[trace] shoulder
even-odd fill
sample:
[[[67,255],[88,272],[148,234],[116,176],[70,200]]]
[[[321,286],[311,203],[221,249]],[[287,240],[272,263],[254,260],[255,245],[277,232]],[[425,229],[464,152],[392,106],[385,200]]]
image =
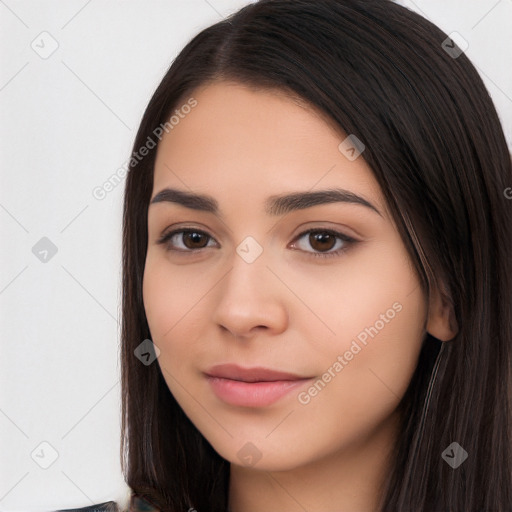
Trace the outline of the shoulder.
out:
[[[130,502],[130,507],[128,512],[161,512],[155,506],[148,501],[136,495],[132,495]]]
[[[113,501],[101,503],[79,508],[65,509],[60,509],[52,512],[120,512],[120,509],[117,503]]]
[[[161,512],[148,501],[136,495],[131,495],[128,509],[120,507],[118,503],[111,501],[80,508],[65,509],[56,510],[52,512]]]

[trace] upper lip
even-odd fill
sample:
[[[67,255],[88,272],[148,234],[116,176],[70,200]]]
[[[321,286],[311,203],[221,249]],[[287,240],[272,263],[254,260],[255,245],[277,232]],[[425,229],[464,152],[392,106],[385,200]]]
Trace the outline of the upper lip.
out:
[[[234,364],[220,364],[212,367],[207,371],[205,372],[208,376],[248,382],[274,381],[293,380],[301,380],[309,378],[287,372],[279,371],[261,367],[244,368]]]

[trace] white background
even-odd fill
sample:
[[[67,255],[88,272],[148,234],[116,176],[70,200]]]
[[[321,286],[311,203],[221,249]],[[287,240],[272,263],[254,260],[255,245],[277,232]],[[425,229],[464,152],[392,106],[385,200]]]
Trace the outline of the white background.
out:
[[[249,2],[240,0],[125,1],[69,0],[65,2],[0,0],[0,151],[1,173],[0,206],[1,267],[0,288],[1,355],[0,367],[0,511],[30,510],[38,511],[85,506],[110,500],[122,501],[127,495],[119,465],[120,391],[118,354],[120,307],[122,197],[124,181],[99,201],[91,192],[110,178],[127,160],[140,119],[154,89],[181,48],[195,33]],[[449,33],[457,31],[470,43],[466,53],[476,65],[499,110],[510,148],[512,144],[512,77],[510,64],[512,0],[480,0],[406,0],[399,2],[419,12]],[[31,250],[45,236],[57,247],[57,254],[42,263]],[[58,49],[45,60],[30,45],[48,50],[55,39]],[[53,449],[59,454],[54,463],[45,470],[39,464],[50,463]]]

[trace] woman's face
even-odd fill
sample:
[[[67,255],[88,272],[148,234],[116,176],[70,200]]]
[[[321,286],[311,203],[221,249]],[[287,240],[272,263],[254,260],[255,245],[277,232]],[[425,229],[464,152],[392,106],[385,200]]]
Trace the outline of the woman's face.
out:
[[[170,390],[188,417],[221,456],[237,465],[269,470],[287,470],[376,441],[394,430],[397,406],[412,377],[425,333],[427,302],[373,173],[354,145],[320,116],[281,93],[256,91],[240,85],[219,82],[198,89],[178,107],[172,126],[158,145],[152,196],[163,199],[150,204],[148,212],[149,237],[143,284],[144,304],[152,339],[161,353],[157,360]],[[362,199],[341,201],[334,189]],[[218,369],[217,378],[209,377],[220,364],[240,367]],[[286,376],[262,372],[261,368],[292,374]],[[163,244],[158,242],[165,234],[171,234]],[[161,194],[167,188],[181,192]]]

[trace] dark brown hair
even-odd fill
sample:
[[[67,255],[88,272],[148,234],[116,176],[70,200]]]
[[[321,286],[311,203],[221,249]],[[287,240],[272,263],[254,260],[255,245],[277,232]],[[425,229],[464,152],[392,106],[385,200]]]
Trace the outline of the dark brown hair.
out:
[[[393,453],[397,455],[382,498],[382,512],[510,512],[512,508],[512,267],[512,204],[504,192],[512,183],[511,161],[496,110],[479,75],[464,53],[457,55],[446,50],[446,34],[419,15],[388,0],[260,0],[194,36],[175,59],[153,95],[144,114],[133,147],[135,153],[197,87],[218,80],[229,80],[259,89],[276,89],[298,96],[327,115],[344,133],[356,135],[366,146],[363,155],[379,183],[424,290],[442,289],[452,306],[459,330],[455,340],[441,343],[427,333],[414,376],[400,404],[402,429]],[[147,211],[152,189],[156,148],[143,158],[131,161],[125,189],[123,231],[122,378],[122,466],[129,487],[165,511],[227,512],[228,506],[229,463],[220,457],[184,413],[168,389],[158,364],[143,365],[133,352],[144,339],[151,339],[142,299],[142,281],[147,244]],[[442,459],[442,452],[455,441],[468,453],[468,459],[455,470]]]

